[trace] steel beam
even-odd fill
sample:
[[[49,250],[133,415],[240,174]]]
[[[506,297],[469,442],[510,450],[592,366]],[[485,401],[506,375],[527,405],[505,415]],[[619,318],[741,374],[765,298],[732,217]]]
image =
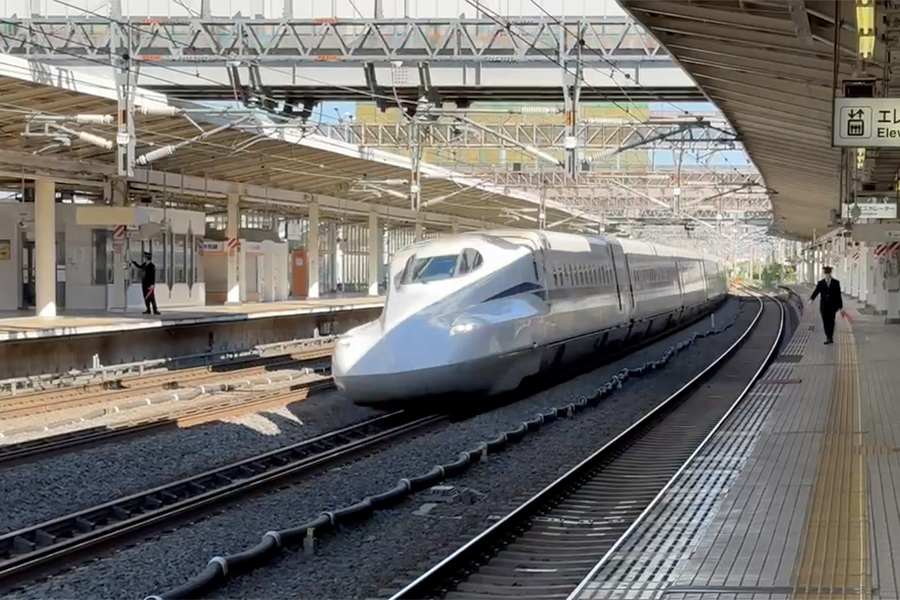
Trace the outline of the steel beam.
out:
[[[640,143],[640,149],[657,149],[679,147],[689,143],[692,149],[709,149],[738,144],[738,137],[724,121],[718,125],[722,128],[708,127],[709,123],[701,122],[658,141],[643,143],[647,138],[676,127],[669,122],[649,120],[645,122],[625,122],[602,124],[577,124],[575,131],[582,148],[596,150],[629,146]],[[420,141],[424,147],[467,149],[516,149],[508,140],[515,140],[516,145],[563,150],[569,132],[566,124],[520,124],[486,125],[485,129],[477,130],[458,123],[436,123],[423,125]],[[356,122],[332,125],[312,125],[310,132],[338,141],[366,146],[404,150],[410,147],[409,125],[405,123],[384,124]]]
[[[565,173],[558,171],[550,172],[491,170],[472,169],[469,164],[469,173],[473,175],[477,174],[485,180],[500,185],[519,188],[539,188],[543,186],[552,188],[595,189],[610,185],[614,181],[630,186],[656,188],[672,188],[678,175],[674,168],[668,169],[659,168],[642,171],[638,169],[615,171],[586,171],[579,173],[579,179],[575,182],[568,181]],[[752,184],[761,191],[765,189],[763,185],[762,177],[755,171],[722,170],[718,171],[712,168],[682,169],[680,183],[680,187],[684,190],[697,186],[707,187],[722,186],[735,187],[746,184]],[[463,171],[461,166],[454,169]]]
[[[632,64],[649,61],[670,62],[666,51],[628,17],[565,18],[561,24],[548,18],[532,17],[518,18],[508,24],[488,19],[409,18],[401,19],[316,19],[178,18],[112,19],[95,16],[8,18],[0,19],[0,53],[64,62],[82,59],[105,59],[115,51],[111,41],[126,38],[131,59],[160,64],[249,62],[288,65],[300,63],[409,61],[446,62],[564,62],[578,58],[588,65],[608,66],[610,61]],[[571,32],[576,33],[592,51],[579,56],[580,45]]]

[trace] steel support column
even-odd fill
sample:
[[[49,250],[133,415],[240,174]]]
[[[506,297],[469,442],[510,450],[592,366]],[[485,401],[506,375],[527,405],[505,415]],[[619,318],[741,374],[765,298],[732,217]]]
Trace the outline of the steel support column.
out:
[[[320,294],[319,271],[320,260],[319,251],[319,233],[320,209],[317,202],[311,202],[309,206],[308,218],[309,224],[309,228],[307,236],[307,258],[308,298],[312,299],[319,298]]]
[[[379,280],[380,252],[383,242],[377,213],[373,211],[369,216],[368,239],[368,295],[373,296],[378,296]]]
[[[240,273],[244,270],[240,262],[242,254],[235,248],[227,248],[227,280],[226,284],[227,296],[226,303],[231,305],[240,304],[242,300],[242,294]],[[232,240],[239,240],[240,226],[240,197],[238,193],[229,193],[227,201],[226,244]]]
[[[40,317],[55,317],[57,313],[56,299],[57,275],[56,252],[56,221],[55,182],[44,179],[38,179],[34,181],[35,189],[34,217],[35,225],[35,280],[36,314]]]

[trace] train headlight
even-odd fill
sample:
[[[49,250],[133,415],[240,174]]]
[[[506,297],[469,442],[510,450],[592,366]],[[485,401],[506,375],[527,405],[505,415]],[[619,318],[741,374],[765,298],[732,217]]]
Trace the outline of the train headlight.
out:
[[[455,321],[450,330],[450,334],[451,336],[467,334],[471,332],[475,329],[480,326],[480,323],[474,320],[468,319],[460,319]]]

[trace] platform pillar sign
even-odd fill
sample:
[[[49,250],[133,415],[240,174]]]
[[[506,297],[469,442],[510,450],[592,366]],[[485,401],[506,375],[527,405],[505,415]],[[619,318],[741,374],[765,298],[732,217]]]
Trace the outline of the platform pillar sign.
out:
[[[114,251],[117,252],[122,252],[126,238],[126,233],[127,229],[125,225],[117,225],[113,230],[113,236],[112,234]]]

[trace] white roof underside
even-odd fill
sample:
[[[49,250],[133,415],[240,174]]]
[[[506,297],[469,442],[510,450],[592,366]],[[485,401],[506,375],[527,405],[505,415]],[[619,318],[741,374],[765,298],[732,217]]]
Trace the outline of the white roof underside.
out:
[[[143,171],[163,171],[189,177],[230,182],[245,186],[317,195],[392,208],[409,213],[408,185],[393,185],[394,194],[373,192],[368,183],[410,179],[410,158],[312,135],[302,136],[297,129],[276,129],[263,125],[253,128],[225,129],[149,165]],[[30,110],[63,117],[86,113],[116,115],[117,106],[114,79],[101,78],[3,55],[0,59],[0,153],[9,158],[14,152],[29,158],[50,140],[22,137]],[[441,214],[456,218],[467,227],[497,226],[536,227],[540,201],[539,196],[485,182],[432,165],[422,166],[422,203],[434,202],[425,214]],[[137,113],[135,125],[138,139],[136,155],[194,137],[200,133],[197,126],[182,116],[163,116]],[[47,160],[76,161],[89,165],[115,166],[115,150],[111,151],[75,139],[70,147],[53,148],[39,154]],[[547,224],[559,223],[561,228],[598,225],[598,218],[547,200]],[[116,138],[115,122],[109,125],[74,125],[70,127],[112,140]],[[169,106],[169,98],[139,89],[135,106]],[[20,170],[10,160],[0,160],[0,171],[8,176]],[[194,116],[203,129],[211,130],[223,121]],[[200,105],[171,101],[180,108],[196,108]],[[95,173],[99,178],[108,174],[107,170]]]
[[[688,1],[620,0],[623,8],[648,29],[700,86],[705,95],[725,113],[770,189],[774,215],[773,234],[806,240],[830,228],[830,211],[837,208],[840,179],[840,151],[831,145],[834,18],[833,0],[692,0]],[[840,4],[845,25],[841,33],[841,76],[851,75],[856,53],[854,2],[844,1]]]

